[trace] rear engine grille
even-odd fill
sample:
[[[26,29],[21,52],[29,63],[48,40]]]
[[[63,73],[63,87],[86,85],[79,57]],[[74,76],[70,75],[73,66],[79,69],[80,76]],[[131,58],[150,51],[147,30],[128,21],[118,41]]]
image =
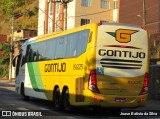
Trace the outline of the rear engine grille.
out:
[[[110,68],[123,69],[141,69],[142,65],[142,61],[137,60],[133,60],[119,59],[108,59],[104,58],[100,60],[100,65],[101,63],[102,67]]]

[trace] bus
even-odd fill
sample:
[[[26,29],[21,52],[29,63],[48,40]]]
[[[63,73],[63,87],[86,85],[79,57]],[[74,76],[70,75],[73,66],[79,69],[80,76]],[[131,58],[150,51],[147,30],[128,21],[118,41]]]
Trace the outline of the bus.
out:
[[[131,108],[144,106],[146,102],[148,94],[149,52],[149,37],[148,33],[144,28],[123,24],[104,24],[92,23],[61,32],[52,33],[31,38],[24,43],[21,48],[21,53],[17,56],[19,59],[17,71],[16,84],[16,92],[21,95],[26,99],[30,97],[53,101],[53,106],[58,110],[62,109],[67,111],[72,109],[72,107],[96,107],[121,109],[124,108]]]

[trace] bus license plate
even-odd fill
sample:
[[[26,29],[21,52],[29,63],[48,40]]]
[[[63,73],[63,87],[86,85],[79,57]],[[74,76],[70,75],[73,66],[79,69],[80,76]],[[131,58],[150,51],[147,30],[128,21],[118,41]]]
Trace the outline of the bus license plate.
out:
[[[115,98],[115,102],[126,102],[126,98]]]

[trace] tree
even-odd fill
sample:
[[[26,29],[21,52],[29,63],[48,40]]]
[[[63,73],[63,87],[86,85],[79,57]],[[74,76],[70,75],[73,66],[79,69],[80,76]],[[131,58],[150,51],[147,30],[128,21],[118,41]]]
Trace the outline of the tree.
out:
[[[3,56],[0,60],[0,77],[8,76],[9,72],[8,68],[9,70],[8,65],[9,67],[9,60],[10,48],[10,44],[11,38],[9,38],[9,42],[1,44],[0,45],[0,50],[3,51]]]
[[[15,8],[15,0],[1,0],[0,5],[1,3],[0,10],[1,16],[2,14],[5,18],[9,18],[12,14]]]
[[[8,24],[11,24],[11,17],[15,16],[14,17],[14,30],[25,29],[29,29],[36,30],[38,25],[38,10],[37,8],[38,4],[38,0],[0,0],[0,33],[3,34],[9,34],[11,29],[10,28],[11,25]]]

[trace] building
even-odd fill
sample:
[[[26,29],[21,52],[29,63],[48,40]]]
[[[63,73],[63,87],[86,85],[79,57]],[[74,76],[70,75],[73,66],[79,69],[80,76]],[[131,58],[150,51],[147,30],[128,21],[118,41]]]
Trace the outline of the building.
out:
[[[67,0],[70,2],[66,3],[59,2],[64,0],[39,0],[39,9],[38,28],[38,35],[42,35],[48,33],[56,31],[60,31],[73,28],[79,26],[90,23],[110,22],[117,22],[118,18],[117,19],[118,7],[118,0]]]
[[[141,26],[145,26],[145,28],[149,31],[150,35],[151,51],[151,57],[155,57],[160,58],[160,55],[157,49],[159,46],[157,45],[160,45],[160,0],[119,0],[119,22],[122,23],[132,24]]]
[[[25,41],[29,38],[37,36],[37,30],[21,29],[23,30],[18,30],[14,32],[14,36],[13,40],[14,44],[14,56],[18,55],[19,53],[20,48]]]
[[[13,47],[14,45],[13,51],[13,55],[14,57],[18,55],[20,53],[21,47],[25,41],[32,37],[38,36],[37,35],[37,30],[22,29],[20,30],[18,30],[13,33]],[[11,69],[12,73],[10,72],[12,74],[12,78],[15,78],[15,73],[16,71],[15,70],[16,68],[12,66],[12,71]]]
[[[20,30],[18,30],[14,32],[14,36],[13,40],[16,41],[22,39],[29,38],[37,36],[37,30],[36,30],[22,29]]]
[[[8,36],[6,35],[0,35],[0,43],[4,43],[8,41]]]

